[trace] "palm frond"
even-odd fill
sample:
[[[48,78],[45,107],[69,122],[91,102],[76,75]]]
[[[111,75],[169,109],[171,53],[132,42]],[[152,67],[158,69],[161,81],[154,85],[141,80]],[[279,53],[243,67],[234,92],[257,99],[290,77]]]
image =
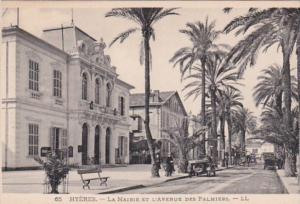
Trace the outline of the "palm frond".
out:
[[[130,35],[131,34],[137,31],[139,29],[137,28],[131,28],[126,31],[121,33],[116,37],[113,39],[109,46],[111,47],[113,44],[119,40],[120,40],[120,43],[123,43]]]

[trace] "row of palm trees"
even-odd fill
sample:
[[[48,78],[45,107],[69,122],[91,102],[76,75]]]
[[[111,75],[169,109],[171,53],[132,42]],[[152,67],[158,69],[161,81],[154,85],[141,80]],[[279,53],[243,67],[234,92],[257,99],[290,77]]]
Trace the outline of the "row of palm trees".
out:
[[[277,44],[281,49],[283,56],[283,62],[281,74],[281,90],[264,99],[262,91],[256,91],[254,95],[258,103],[268,104],[270,99],[274,97],[274,104],[281,105],[283,123],[288,131],[282,134],[287,137],[289,133],[293,130],[292,97],[290,62],[290,57],[297,42],[298,69],[298,94],[300,89],[299,81],[300,27],[300,9],[293,8],[285,9],[281,8],[259,9],[251,8],[245,15],[234,19],[221,31],[215,30],[215,22],[209,22],[207,17],[205,22],[187,23],[185,28],[180,30],[191,42],[193,46],[180,48],[169,61],[176,67],[178,66],[183,79],[187,83],[184,90],[188,91],[186,97],[193,96],[197,97],[201,96],[201,124],[210,128],[207,134],[208,145],[213,147],[211,154],[214,160],[218,160],[217,143],[217,128],[219,124],[223,151],[225,147],[225,123],[227,121],[229,154],[231,156],[231,139],[234,134],[240,135],[242,150],[245,150],[245,138],[246,132],[255,132],[256,126],[256,119],[251,112],[241,104],[242,97],[238,88],[239,84],[238,80],[243,74],[246,68],[255,64],[259,51],[267,51],[272,45]],[[152,160],[152,176],[159,176],[154,154],[154,145],[149,126],[150,69],[151,59],[150,39],[155,40],[153,25],[166,16],[177,15],[176,8],[167,9],[159,8],[117,8],[107,13],[105,17],[121,17],[137,23],[138,27],[129,29],[113,39],[112,44],[118,41],[122,42],[133,33],[139,30],[142,36],[141,47],[141,61],[145,66],[145,124],[146,136]],[[219,36],[223,33],[236,31],[236,35],[251,33],[231,48],[227,45],[215,43]],[[295,152],[290,153],[291,143],[283,143],[286,150],[287,166],[295,165]],[[285,168],[290,170],[289,175],[294,175],[294,168]],[[225,8],[224,12],[230,12],[231,8]],[[256,90],[260,89],[258,85]]]
[[[296,168],[296,154],[299,142],[299,131],[294,125],[295,118],[293,116],[292,104],[293,88],[292,89],[293,80],[291,74],[290,61],[292,53],[294,52],[296,47],[297,60],[298,90],[296,91],[297,95],[298,107],[300,102],[300,73],[299,57],[300,53],[300,8],[277,8],[261,9],[251,8],[246,15],[238,17],[233,20],[225,27],[224,31],[228,33],[236,30],[236,35],[250,33],[232,48],[228,56],[228,60],[231,60],[239,66],[239,73],[241,76],[247,67],[255,65],[257,56],[260,51],[267,52],[270,47],[277,45],[282,54],[282,70],[280,70],[281,81],[279,82],[280,88],[277,92],[270,96],[276,105],[279,112],[281,114],[279,118],[284,126],[285,131],[280,134],[286,139],[283,144],[285,151],[285,171],[287,176],[295,176]],[[260,103],[261,94],[264,94],[262,90],[261,92],[256,92],[255,97],[257,99],[257,103]],[[265,132],[265,136],[272,134],[274,132]],[[291,140],[294,135],[298,136],[298,139]],[[299,127],[300,115],[298,112],[298,122]],[[227,7],[226,12],[230,11],[231,9]],[[264,98],[268,100],[264,104],[268,103],[269,98]],[[263,121],[265,121],[265,115],[263,115]],[[274,134],[278,137],[278,133]]]

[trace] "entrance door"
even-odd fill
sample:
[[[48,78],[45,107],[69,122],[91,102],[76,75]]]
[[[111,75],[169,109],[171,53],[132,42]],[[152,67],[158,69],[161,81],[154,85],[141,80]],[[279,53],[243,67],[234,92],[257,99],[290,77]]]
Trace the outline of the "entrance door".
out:
[[[84,123],[82,129],[82,165],[86,165],[87,164],[87,160],[88,154],[87,155],[88,150],[87,152],[88,148],[88,127],[86,123]]]
[[[97,125],[95,128],[95,139],[94,154],[95,164],[100,164],[100,127]]]
[[[106,131],[106,146],[105,144],[106,148],[106,152],[105,150],[106,153],[105,158],[106,164],[109,164],[110,162],[110,138],[111,132],[110,128],[107,128]]]

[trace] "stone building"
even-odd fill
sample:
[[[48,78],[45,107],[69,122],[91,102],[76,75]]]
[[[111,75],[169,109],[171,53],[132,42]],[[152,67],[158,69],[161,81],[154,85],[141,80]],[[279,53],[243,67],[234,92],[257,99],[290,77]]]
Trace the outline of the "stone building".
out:
[[[101,164],[129,163],[129,147],[128,140],[129,126],[129,91],[134,87],[119,79],[115,68],[111,64],[109,56],[104,53],[105,44],[102,39],[98,41],[77,27],[73,25],[71,26],[44,30],[41,39],[16,26],[2,28],[2,54],[0,78],[1,121],[0,126],[2,141],[2,168],[25,168],[39,166],[32,158],[41,154],[41,147],[47,147],[53,150],[60,149],[68,149],[70,154],[69,163],[76,165],[83,165],[92,163]]]
[[[150,113],[150,126],[152,137],[157,141],[161,141],[161,149],[160,151],[161,157],[166,157],[171,151],[171,143],[163,138],[168,138],[167,134],[164,130],[178,126],[187,115],[186,111],[182,102],[177,92],[173,91],[161,92],[155,89],[150,95],[149,109]],[[146,142],[144,123],[145,114],[144,113],[144,105],[145,95],[142,93],[135,94],[131,94],[130,99],[130,116],[132,117],[131,124],[131,131],[132,135],[131,142],[131,157],[132,163],[149,163],[149,154],[147,150],[148,148]],[[143,158],[140,156],[143,155]]]

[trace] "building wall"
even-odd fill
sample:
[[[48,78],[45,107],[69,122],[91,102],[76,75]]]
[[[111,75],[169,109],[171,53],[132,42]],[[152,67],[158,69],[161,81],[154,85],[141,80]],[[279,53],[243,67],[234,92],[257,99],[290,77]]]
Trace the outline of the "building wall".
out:
[[[85,60],[78,55],[72,56],[70,60],[67,60],[67,54],[61,54],[54,48],[37,40],[36,43],[21,34],[12,34],[7,36],[3,37],[1,51],[4,60],[1,60],[0,79],[0,98],[1,102],[0,117],[4,123],[0,123],[1,136],[2,152],[2,166],[10,168],[27,167],[39,166],[29,154],[29,124],[37,124],[39,129],[38,138],[38,150],[40,156],[40,147],[50,147],[50,129],[55,127],[67,130],[68,140],[68,146],[73,146],[73,157],[68,161],[72,164],[81,165],[81,160],[82,154],[78,152],[78,146],[82,144],[82,124],[87,123],[89,128],[88,141],[88,157],[94,157],[95,139],[95,129],[96,125],[100,126],[100,152],[101,163],[105,164],[105,135],[107,127],[111,129],[110,158],[109,163],[116,164],[115,149],[119,147],[119,136],[123,136],[127,140],[126,149],[127,155],[123,155],[121,159],[123,163],[128,163],[129,139],[129,90],[131,87],[116,83],[116,74],[112,74],[112,69],[103,74],[104,67],[98,67],[92,64],[87,64]],[[29,59],[39,63],[39,92],[35,91],[29,90]],[[62,98],[53,97],[53,69],[61,71],[62,75]],[[92,109],[90,107],[90,101],[94,101],[95,95],[95,87],[94,83],[96,77],[100,77],[102,82],[101,94],[101,100],[100,104]],[[88,100],[81,100],[81,83],[83,70],[89,74],[88,95]],[[112,101],[110,108],[105,108],[105,85],[108,81],[113,84]],[[122,117],[118,111],[118,100],[119,96],[125,97],[125,113]]]
[[[157,139],[162,142],[161,151],[161,157],[167,157],[168,153],[176,151],[174,146],[168,141],[169,137],[168,133],[165,131],[174,128],[179,128],[181,125],[181,123],[186,116],[185,111],[181,109],[180,103],[178,98],[175,93],[168,101],[160,105],[154,106],[150,106],[149,110],[150,114],[150,128],[153,139]],[[145,134],[146,136],[144,124],[142,121],[142,127],[141,131],[136,132],[133,130],[137,130],[138,119],[133,119],[132,117],[131,122],[131,131],[134,131],[134,137],[139,137],[145,139]],[[134,115],[139,116],[144,120],[145,116],[144,111],[144,107],[130,107],[130,115]],[[170,107],[170,101],[175,102]],[[175,107],[177,103],[178,107]]]
[[[150,128],[153,139],[160,139],[161,137],[161,121],[160,114],[161,116],[161,111],[159,107],[153,107],[153,106],[149,108],[150,115],[149,113],[150,123]],[[145,119],[145,111],[144,107],[136,107],[130,109],[130,115],[137,115],[141,117],[142,119],[143,120]],[[134,137],[145,137],[145,128],[144,123],[142,120],[142,128],[140,132],[135,133]],[[131,129],[133,130],[137,128],[138,119],[132,119],[131,117],[130,121],[131,125]]]

